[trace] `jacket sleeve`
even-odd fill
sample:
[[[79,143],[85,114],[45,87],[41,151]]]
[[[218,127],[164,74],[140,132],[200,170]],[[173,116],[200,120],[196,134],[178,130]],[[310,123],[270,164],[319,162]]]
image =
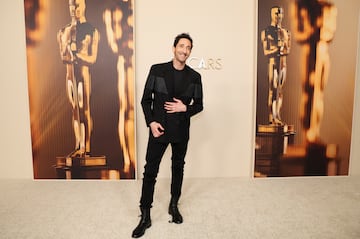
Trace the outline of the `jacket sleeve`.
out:
[[[155,81],[155,77],[153,73],[153,66],[152,66],[148,75],[144,89],[143,94],[141,101],[141,103],[145,118],[147,126],[149,126],[150,123],[154,121],[153,116],[152,110],[153,104],[153,96]]]
[[[190,117],[202,111],[203,109],[203,92],[202,88],[201,75],[199,74],[197,79],[194,85],[194,93],[193,98],[191,104],[187,105],[187,109],[186,114],[189,118]]]

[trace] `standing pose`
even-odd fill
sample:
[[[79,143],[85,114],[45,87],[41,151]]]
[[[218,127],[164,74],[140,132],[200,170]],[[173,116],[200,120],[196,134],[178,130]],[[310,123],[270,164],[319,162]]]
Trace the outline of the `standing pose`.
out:
[[[282,105],[283,97],[282,89],[286,79],[286,57],[290,51],[290,33],[284,28],[281,25],[284,14],[283,8],[276,6],[271,8],[271,25],[261,32],[261,39],[263,47],[264,55],[268,57],[268,71],[269,91],[268,95],[269,121],[270,124],[282,125],[283,124],[280,113]]]
[[[302,96],[300,113],[307,143],[314,143],[320,140],[320,127],[323,116],[324,106],[324,89],[327,83],[330,67],[329,44],[333,39],[336,27],[337,8],[327,0],[299,0],[292,5],[295,35],[296,40],[302,45],[302,58],[301,62],[302,70]]]
[[[98,48],[99,34],[96,28],[86,21],[85,12],[86,5],[84,0],[69,0],[69,6],[71,22],[58,32],[58,40],[61,58],[66,66],[66,82],[67,94],[73,110],[73,128],[75,136],[75,150],[69,156],[83,157],[90,154],[91,146],[92,120],[90,108],[91,80],[90,66],[96,62]]]
[[[135,147],[134,110],[134,50],[133,27],[133,21],[132,0],[120,0],[110,9],[106,9],[103,16],[106,29],[108,43],[112,51],[117,57],[117,76],[119,104],[118,131],[119,139],[124,161],[123,172],[129,173],[131,165],[135,166],[135,155],[134,157]]]
[[[183,222],[183,218],[178,209],[178,203],[181,193],[183,179],[185,159],[189,137],[190,117],[196,114],[203,110],[203,97],[202,90],[201,75],[185,64],[191,52],[193,45],[192,37],[184,33],[176,36],[173,45],[173,52],[174,56],[172,61],[165,63],[157,64],[152,66],[148,75],[141,102],[147,126],[149,127],[149,135],[141,197],[140,201],[141,219],[138,225],[133,231],[132,236],[136,238],[142,236],[147,228],[151,227],[150,210],[152,206],[155,184],[161,160],[167,147],[170,143],[172,150],[172,169],[171,192],[171,198],[168,210],[173,222],[179,224]]]

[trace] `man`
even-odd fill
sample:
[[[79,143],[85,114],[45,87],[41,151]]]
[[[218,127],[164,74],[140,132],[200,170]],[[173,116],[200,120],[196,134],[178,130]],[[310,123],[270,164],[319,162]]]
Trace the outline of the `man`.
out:
[[[270,113],[269,114],[269,124],[282,125],[283,123],[281,119],[280,113],[282,105],[282,89],[286,79],[286,57],[289,53],[290,49],[290,33],[285,29],[281,25],[284,14],[283,8],[277,6],[271,7],[271,24],[266,29],[261,32],[261,39],[263,47],[264,55],[268,57],[268,76],[269,86],[268,105]]]
[[[155,183],[158,172],[161,159],[169,143],[172,149],[172,169],[171,192],[171,198],[168,211],[172,218],[172,222],[179,224],[183,222],[183,218],[178,209],[178,203],[181,193],[186,152],[189,138],[190,117],[202,111],[203,107],[201,75],[187,65],[186,62],[191,52],[193,45],[192,38],[187,33],[183,33],[175,37],[173,45],[173,52],[174,56],[172,61],[166,63],[158,64],[152,66],[148,75],[141,102],[147,125],[150,129],[146,157],[146,161],[140,203],[141,219],[138,225],[132,233],[132,237],[137,238],[142,236],[147,228],[151,227],[150,209],[152,206]]]
[[[75,150],[69,156],[83,157],[90,154],[90,139],[92,131],[92,121],[90,107],[91,81],[91,76],[89,66],[96,62],[98,48],[99,34],[96,28],[86,21],[85,12],[86,5],[84,0],[69,0],[69,9],[72,22],[59,31],[58,36],[58,40],[61,58],[66,66],[66,74],[67,94],[73,110],[73,126],[75,137]]]

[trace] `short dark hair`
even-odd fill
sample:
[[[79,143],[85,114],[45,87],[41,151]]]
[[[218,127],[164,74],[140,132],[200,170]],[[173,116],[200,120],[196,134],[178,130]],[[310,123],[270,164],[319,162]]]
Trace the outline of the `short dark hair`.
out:
[[[184,38],[189,40],[191,44],[191,50],[193,46],[193,41],[191,37],[188,33],[182,33],[176,36],[174,41],[173,45],[175,48],[178,43],[180,39]]]

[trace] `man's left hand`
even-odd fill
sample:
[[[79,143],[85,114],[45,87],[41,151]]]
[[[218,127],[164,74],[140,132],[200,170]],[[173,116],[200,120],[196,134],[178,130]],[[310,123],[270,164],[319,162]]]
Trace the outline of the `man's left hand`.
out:
[[[176,98],[173,98],[174,101],[172,102],[165,102],[165,103],[164,107],[167,112],[168,113],[185,112],[186,112],[187,108],[185,104],[180,100]]]

